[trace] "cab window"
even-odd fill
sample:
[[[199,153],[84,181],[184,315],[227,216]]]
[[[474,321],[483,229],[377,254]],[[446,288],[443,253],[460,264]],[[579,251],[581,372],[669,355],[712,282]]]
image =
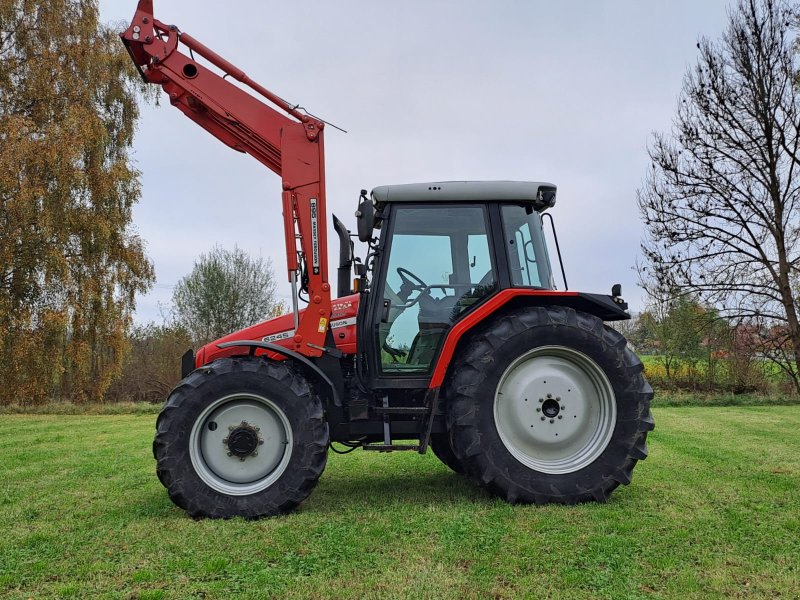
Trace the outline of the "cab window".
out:
[[[526,205],[503,205],[502,212],[504,235],[504,242],[506,247],[512,284],[516,286],[520,286],[553,289],[552,275],[546,245],[543,234],[540,215],[527,203]]]
[[[486,214],[484,206],[412,205],[399,205],[394,210],[387,269],[377,330],[382,373],[427,374],[448,330],[464,313],[494,290],[496,279],[490,251]]]

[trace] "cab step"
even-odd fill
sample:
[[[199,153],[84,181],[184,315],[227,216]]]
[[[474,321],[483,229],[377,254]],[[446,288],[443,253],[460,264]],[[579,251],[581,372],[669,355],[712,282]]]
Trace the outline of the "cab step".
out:
[[[430,407],[417,407],[397,406],[395,407],[374,407],[373,410],[379,414],[392,415],[396,414],[407,415],[428,415],[430,412]]]
[[[362,449],[366,450],[383,452],[398,451],[419,451],[420,447],[419,445],[398,444],[364,444]]]

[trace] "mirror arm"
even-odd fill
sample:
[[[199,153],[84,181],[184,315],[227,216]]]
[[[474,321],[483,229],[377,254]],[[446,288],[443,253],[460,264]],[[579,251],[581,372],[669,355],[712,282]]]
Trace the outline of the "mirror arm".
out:
[[[561,253],[552,215],[549,213],[541,213],[542,222],[544,219],[544,217],[548,217],[550,221],[551,228],[553,235],[556,247],[558,257],[563,280],[564,282],[565,290],[569,289],[566,277]]]

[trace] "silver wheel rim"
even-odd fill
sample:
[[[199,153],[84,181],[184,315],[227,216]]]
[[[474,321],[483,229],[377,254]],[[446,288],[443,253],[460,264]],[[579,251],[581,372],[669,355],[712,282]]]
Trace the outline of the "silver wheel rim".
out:
[[[613,388],[605,373],[591,358],[576,350],[561,346],[544,346],[525,353],[512,362],[501,377],[494,400],[494,418],[498,433],[507,450],[521,463],[534,470],[551,474],[563,474],[577,471],[589,465],[601,455],[611,441],[616,421],[616,402]]]
[[[199,477],[211,488],[224,494],[240,496],[256,493],[270,487],[285,471],[291,457],[293,441],[291,427],[285,413],[272,401],[260,395],[241,393],[220,398],[206,407],[195,422],[190,435],[189,446],[191,463]],[[246,429],[258,438],[257,449],[243,457],[233,453],[227,443],[229,435],[239,429]]]

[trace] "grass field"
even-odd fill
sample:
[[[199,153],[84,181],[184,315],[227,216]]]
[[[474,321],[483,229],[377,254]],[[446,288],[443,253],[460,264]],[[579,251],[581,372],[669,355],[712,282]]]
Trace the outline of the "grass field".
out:
[[[332,455],[320,485],[298,513],[261,521],[193,522],[171,504],[155,476],[150,452],[154,415],[74,416],[2,415],[0,426],[0,596],[11,598],[92,597],[125,598],[481,598],[800,597],[800,406],[777,407],[657,408],[657,430],[651,434],[651,457],[637,468],[632,486],[617,490],[608,503],[565,507],[512,506],[493,500],[429,456],[406,453]]]

